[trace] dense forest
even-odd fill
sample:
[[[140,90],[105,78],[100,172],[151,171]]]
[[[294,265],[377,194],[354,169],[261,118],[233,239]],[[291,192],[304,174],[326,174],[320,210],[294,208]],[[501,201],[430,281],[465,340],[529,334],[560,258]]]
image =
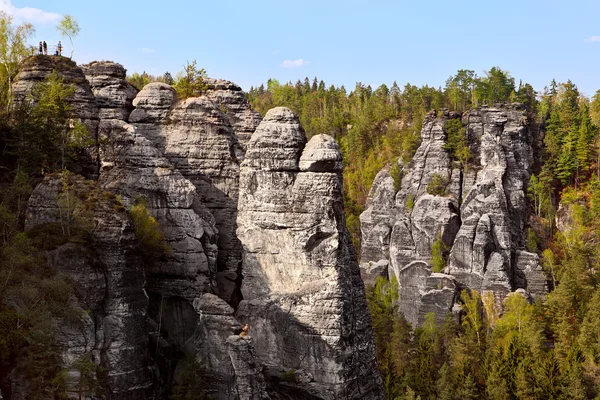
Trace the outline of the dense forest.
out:
[[[526,247],[540,256],[552,290],[545,301],[529,302],[521,295],[512,295],[506,300],[503,315],[486,308],[477,291],[461,294],[463,314],[459,322],[450,316],[442,326],[437,326],[432,315],[422,327],[411,327],[397,310],[397,282],[380,279],[375,287],[368,288],[368,299],[373,319],[379,364],[389,399],[575,399],[600,398],[600,240],[600,90],[591,100],[580,94],[574,82],[551,83],[539,93],[522,81],[518,86],[508,72],[494,66],[480,78],[474,71],[462,70],[449,77],[444,88],[418,87],[408,84],[401,90],[396,83],[374,89],[359,82],[349,94],[343,86],[336,88],[316,79],[283,84],[273,80],[249,91],[250,104],[262,113],[275,106],[288,106],[298,113],[308,135],[327,133],[335,137],[341,145],[345,161],[344,182],[348,226],[358,247],[360,238],[359,218],[375,175],[385,164],[399,159],[406,165],[418,146],[422,119],[427,112],[444,108],[460,112],[479,106],[507,102],[520,102],[526,106],[536,140],[534,173],[531,177],[528,193],[533,216],[529,222]],[[449,133],[448,149],[458,158],[470,159],[460,135],[455,137]],[[556,220],[563,222],[562,230],[557,229]]]

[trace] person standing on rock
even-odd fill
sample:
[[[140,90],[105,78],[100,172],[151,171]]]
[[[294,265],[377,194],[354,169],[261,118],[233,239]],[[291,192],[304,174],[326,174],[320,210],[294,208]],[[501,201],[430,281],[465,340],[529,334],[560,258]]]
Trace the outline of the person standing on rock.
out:
[[[43,51],[44,55],[47,55],[47,44],[44,40],[43,45]]]
[[[60,41],[59,40],[57,48],[58,54],[59,56],[62,55],[62,45]]]
[[[41,41],[39,42],[38,55],[42,55],[43,53],[43,46]]]

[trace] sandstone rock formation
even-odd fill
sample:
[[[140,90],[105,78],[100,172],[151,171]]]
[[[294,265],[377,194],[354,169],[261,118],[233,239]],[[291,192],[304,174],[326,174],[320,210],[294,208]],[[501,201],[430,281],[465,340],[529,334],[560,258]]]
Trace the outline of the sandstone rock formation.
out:
[[[141,199],[159,224],[171,252],[161,260],[145,265],[145,288],[150,299],[149,314],[161,327],[161,332],[174,349],[181,350],[194,331],[198,317],[192,306],[193,301],[202,294],[216,292],[217,233],[213,217],[202,204],[193,184],[179,173],[150,141],[139,134],[134,126],[118,120],[101,120],[99,132],[102,142],[100,155],[102,161],[99,182],[102,187],[120,196],[125,206],[129,207]]]
[[[61,225],[70,224],[73,230],[77,224],[85,224],[90,230],[88,239],[79,243],[68,242],[48,252],[48,262],[57,273],[64,273],[70,276],[75,286],[74,306],[80,310],[81,320],[74,323],[57,323],[57,341],[65,350],[63,357],[67,368],[82,356],[87,355],[107,373],[106,390],[112,399],[144,399],[152,393],[153,377],[148,352],[148,333],[146,319],[148,300],[143,290],[144,275],[142,262],[131,222],[124,210],[117,211],[119,205],[114,196],[99,189],[96,184],[71,175],[68,184],[74,198],[85,198],[85,204],[74,205],[73,212],[78,216],[75,222],[65,222],[65,213],[69,211],[59,199],[66,194],[59,174],[46,177],[36,188],[30,198],[27,212],[26,229],[32,229],[43,224],[52,223]],[[81,214],[86,207],[91,207],[91,212],[86,215]],[[77,376],[77,371],[71,370],[70,375]],[[74,396],[78,389],[72,387]]]
[[[532,137],[529,131],[526,113],[518,104],[492,108],[485,107],[467,112],[461,117],[474,161],[463,167],[452,161],[445,148],[447,119],[458,117],[447,113],[442,117],[436,117],[434,112],[426,117],[421,134],[421,144],[410,164],[404,167],[401,186],[396,194],[387,168],[382,170],[375,180],[369,197],[368,208],[361,216],[362,246],[361,259],[363,274],[367,275],[374,264],[389,262],[391,274],[398,278],[400,290],[400,308],[412,324],[423,323],[424,313],[435,311],[439,321],[444,319],[439,315],[450,311],[458,290],[469,288],[496,295],[496,305],[501,305],[503,298],[510,292],[521,288],[529,290],[533,296],[543,296],[548,289],[537,256],[524,250],[527,213],[526,190],[533,161],[532,150]],[[431,248],[437,238],[449,249],[448,263],[442,274],[431,274],[431,267],[424,267],[432,258]],[[444,186],[445,195],[427,193],[427,187],[434,178]],[[431,292],[434,288],[443,289],[443,293]],[[432,295],[440,296],[435,302],[430,300]]]
[[[279,107],[269,111],[249,142],[246,156],[241,169],[238,223],[238,235],[244,247],[242,292],[244,297],[236,313],[238,320],[249,325],[258,356],[268,365],[300,371],[312,378],[303,386],[303,392],[319,398],[349,398],[374,399],[383,398],[380,379],[376,371],[370,318],[354,253],[344,221],[340,153],[333,139],[325,135],[314,136],[308,144],[296,115],[289,109]]]
[[[126,81],[126,70],[119,64],[107,61],[103,62],[94,62],[81,66],[86,78],[90,85],[99,109],[98,119],[118,119],[126,121],[133,108],[132,101],[136,96],[138,91]]]
[[[244,96],[241,88],[235,84],[229,81],[218,79],[206,78],[205,82],[208,88],[206,96],[215,103],[222,112],[237,137],[241,147],[245,151],[247,143],[258,126],[262,119],[259,113],[251,108],[249,103]]]
[[[153,83],[146,86],[138,95],[134,101],[136,108],[130,116],[131,123],[139,130],[140,134],[149,139],[181,174],[192,182],[202,202],[214,217],[219,234],[217,267],[219,292],[222,297],[233,304],[239,302],[239,270],[241,258],[241,248],[235,233],[239,174],[239,160],[244,156],[233,129],[219,107],[206,96],[187,99],[177,103],[174,91],[168,84]]]

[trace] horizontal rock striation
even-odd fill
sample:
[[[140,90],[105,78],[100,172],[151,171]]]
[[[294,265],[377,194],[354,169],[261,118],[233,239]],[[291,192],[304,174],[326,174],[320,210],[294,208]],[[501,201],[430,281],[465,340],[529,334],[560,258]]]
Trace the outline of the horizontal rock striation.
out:
[[[235,314],[242,324],[248,324],[258,356],[272,369],[292,369],[309,378],[300,390],[307,396],[319,398],[349,398],[376,399],[383,398],[382,386],[376,368],[370,318],[355,256],[344,221],[340,155],[334,140],[327,135],[316,135],[307,145],[305,135],[296,115],[289,109],[279,107],[269,111],[249,142],[246,156],[241,168],[238,222],[238,235],[244,247],[242,291],[244,298]]]
[[[208,88],[206,92],[206,96],[217,105],[232,128],[236,136],[241,147],[245,152],[247,143],[260,123],[262,118],[258,112],[253,110],[244,95],[241,88],[235,84],[229,81],[219,79],[207,78],[205,82]]]
[[[112,62],[107,61],[97,62],[98,61],[80,66],[85,76],[89,83],[96,100],[99,110],[98,119],[118,119],[127,121],[129,115],[133,109],[132,101],[136,96],[138,91],[126,81],[126,71],[122,65]]]

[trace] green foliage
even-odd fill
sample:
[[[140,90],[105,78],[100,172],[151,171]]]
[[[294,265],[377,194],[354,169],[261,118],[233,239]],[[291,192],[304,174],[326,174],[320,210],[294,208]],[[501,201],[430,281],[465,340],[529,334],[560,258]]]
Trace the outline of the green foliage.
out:
[[[432,251],[432,272],[440,272],[446,267],[448,247],[443,241],[439,233],[433,243],[431,251]]]
[[[180,99],[184,99],[201,95],[203,91],[205,91],[207,87],[203,79],[207,77],[206,71],[203,69],[198,69],[195,59],[191,63],[187,61],[183,71],[177,74],[173,85]]]
[[[78,35],[80,31],[79,25],[76,19],[70,15],[65,14],[59,23],[56,28],[59,33],[63,36],[67,36],[70,40],[72,49],[70,58],[72,59],[73,54],[74,50],[73,40],[72,39]]]
[[[10,111],[12,103],[12,83],[18,72],[18,68],[23,60],[30,55],[30,50],[27,44],[28,38],[32,36],[35,30],[31,24],[26,23],[16,26],[13,25],[13,17],[0,10],[0,110]]]
[[[427,193],[438,196],[444,196],[447,194],[446,189],[448,182],[448,178],[444,177],[439,174],[433,174],[429,183],[426,188]]]
[[[406,206],[408,210],[412,210],[414,208],[415,204],[414,195],[411,193],[410,192],[407,196],[406,202],[405,206]]]
[[[540,239],[536,233],[533,229],[529,228],[527,231],[526,246],[527,250],[531,252],[536,253],[539,251],[540,245]]]
[[[4,368],[12,369],[19,366],[15,373],[21,376],[23,380],[29,383],[28,398],[65,398],[65,382],[63,373],[62,350],[58,346],[55,339],[56,324],[59,320],[69,324],[73,319],[74,312],[69,304],[73,289],[69,279],[63,275],[57,275],[49,268],[41,251],[35,246],[27,233],[19,232],[12,234],[7,242],[0,246],[0,357]]]
[[[447,141],[443,148],[447,150],[452,160],[456,160],[461,162],[464,167],[472,158],[471,152],[467,142],[466,132],[460,119],[449,119],[446,124]]]
[[[91,354],[86,353],[74,361],[71,366],[73,370],[77,371],[79,375],[75,384],[75,390],[77,391],[79,398],[85,398],[89,396],[101,396],[105,393],[106,385],[104,377],[104,372],[102,368],[92,360]]]
[[[145,72],[140,73],[136,72],[130,75],[127,75],[126,80],[134,87],[140,92],[143,88],[143,87],[150,83],[155,82],[161,82],[170,85],[174,85],[174,80],[172,76],[169,72],[165,72],[162,76],[151,75]]]
[[[58,198],[58,204],[60,223],[63,235],[68,239],[72,241],[81,241],[93,227],[93,214],[90,210],[86,208],[84,203],[81,198],[81,194],[76,193],[73,184],[71,174],[65,170],[61,174],[61,191]]]
[[[5,155],[17,165],[17,169],[27,174],[47,173],[67,168],[76,169],[79,164],[79,160],[86,150],[94,144],[94,140],[84,124],[73,118],[73,110],[67,101],[75,92],[74,86],[65,84],[64,79],[58,73],[54,72],[47,76],[45,80],[34,87],[28,101],[20,105],[10,115],[10,125],[0,130],[0,141],[5,144],[3,151]]]
[[[166,243],[162,232],[157,221],[150,213],[146,207],[144,201],[140,201],[130,207],[129,214],[134,224],[136,236],[140,244],[140,249],[145,261],[149,263],[153,263],[157,260],[170,254],[171,250]]]
[[[152,82],[158,81],[156,78],[148,74],[144,71],[143,73],[134,72],[133,74],[127,76],[126,79],[129,83],[139,91],[142,91],[143,87]]]
[[[399,162],[394,162],[391,168],[389,173],[392,178],[394,182],[394,189],[397,193],[399,191],[401,187],[402,175],[402,171],[398,163]]]
[[[284,372],[281,378],[283,381],[295,383],[297,382],[297,378],[296,371],[295,369],[289,369]]]

